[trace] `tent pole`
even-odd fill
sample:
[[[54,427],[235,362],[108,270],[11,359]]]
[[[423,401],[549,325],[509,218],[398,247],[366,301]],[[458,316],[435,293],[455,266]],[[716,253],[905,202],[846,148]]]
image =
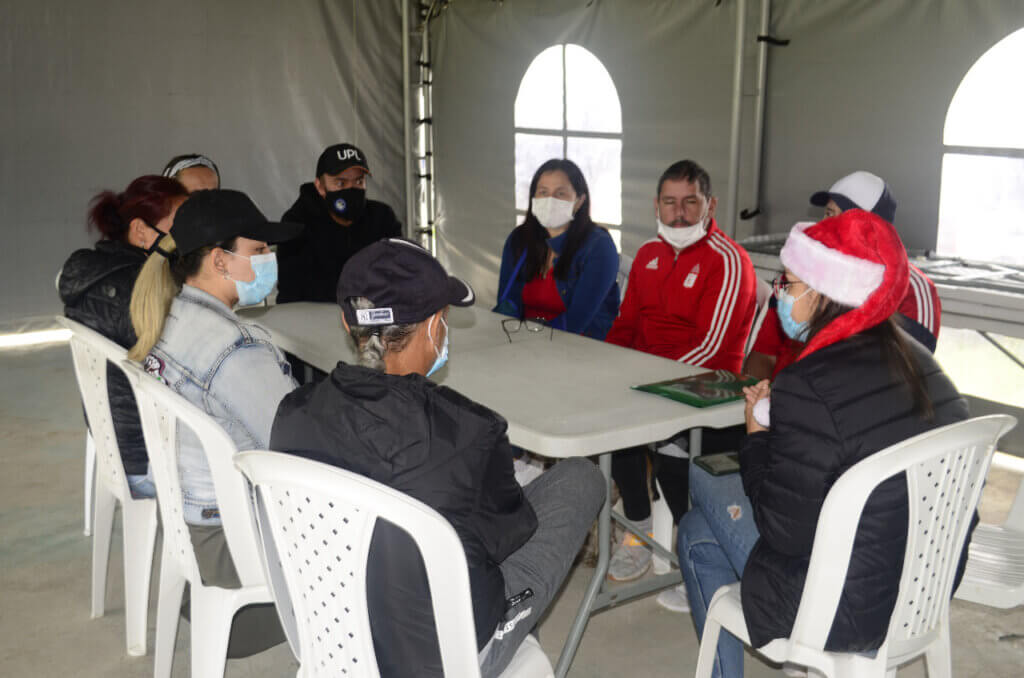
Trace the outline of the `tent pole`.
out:
[[[755,107],[752,170],[752,183],[754,194],[752,217],[760,211],[761,201],[761,178],[763,147],[763,139],[766,98],[767,65],[768,57],[768,44],[767,40],[760,40],[758,50],[758,86]],[[759,36],[768,36],[770,30],[771,0],[761,0],[761,11]],[[748,218],[747,214],[741,214],[741,218]]]
[[[742,102],[743,70],[746,9],[746,0],[737,0],[736,40],[735,45],[733,91],[730,140],[729,165],[729,185],[726,206],[725,232],[730,236],[734,236],[736,232],[736,220],[739,189],[739,169]]]
[[[410,237],[414,230],[413,162],[411,117],[411,93],[409,68],[410,56],[409,0],[402,0],[402,63],[403,105],[404,163],[406,216],[405,221],[405,234]]]

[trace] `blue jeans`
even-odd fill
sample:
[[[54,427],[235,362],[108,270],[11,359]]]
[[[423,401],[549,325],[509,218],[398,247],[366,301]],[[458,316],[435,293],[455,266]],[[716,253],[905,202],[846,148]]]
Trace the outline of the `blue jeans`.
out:
[[[133,499],[151,498],[155,498],[156,492],[151,473],[147,466],[147,473],[143,475],[138,475],[126,474],[126,477],[130,492]]]
[[[698,634],[702,634],[709,602],[719,587],[739,581],[750,552],[759,538],[759,533],[753,519],[751,506],[743,491],[741,478],[738,473],[714,477],[695,464],[691,464],[689,487],[693,507],[680,519],[677,549],[683,576]],[[719,638],[712,678],[741,678],[743,674],[743,647],[739,640],[723,629]]]

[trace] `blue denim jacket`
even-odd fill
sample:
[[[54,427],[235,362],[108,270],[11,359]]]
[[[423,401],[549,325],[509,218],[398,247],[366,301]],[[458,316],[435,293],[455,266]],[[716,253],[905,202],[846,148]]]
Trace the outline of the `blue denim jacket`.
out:
[[[245,322],[219,300],[198,288],[186,285],[173,302],[160,339],[145,360],[146,370],[163,381],[186,399],[207,413],[225,429],[239,450],[268,447],[273,419],[281,399],[296,387],[289,365],[280,350],[272,344],[269,332],[257,324]],[[220,517],[212,480],[206,458],[194,433],[185,426],[178,426],[178,460],[186,523],[198,525],[219,525]]]

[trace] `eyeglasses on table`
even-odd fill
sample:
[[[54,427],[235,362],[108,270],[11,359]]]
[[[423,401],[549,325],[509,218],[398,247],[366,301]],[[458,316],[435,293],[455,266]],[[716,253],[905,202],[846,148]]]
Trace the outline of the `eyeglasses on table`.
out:
[[[509,342],[512,343],[512,339],[511,334],[524,329],[529,332],[538,333],[549,330],[549,342],[553,338],[553,326],[547,324],[543,319],[537,318],[528,318],[524,319],[512,318],[508,318],[501,321],[502,328]]]

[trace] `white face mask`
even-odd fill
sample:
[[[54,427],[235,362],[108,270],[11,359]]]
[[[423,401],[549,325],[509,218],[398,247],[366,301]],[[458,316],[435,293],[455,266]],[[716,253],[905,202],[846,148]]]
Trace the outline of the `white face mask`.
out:
[[[660,219],[660,214],[656,211],[656,221],[659,235],[676,250],[682,250],[695,243],[703,237],[705,233],[705,224],[708,218],[704,217],[694,225],[688,226],[673,227],[664,223]]]
[[[569,223],[573,216],[574,201],[559,200],[553,197],[535,198],[531,199],[531,208],[532,212],[542,226],[549,229],[557,229]]]

